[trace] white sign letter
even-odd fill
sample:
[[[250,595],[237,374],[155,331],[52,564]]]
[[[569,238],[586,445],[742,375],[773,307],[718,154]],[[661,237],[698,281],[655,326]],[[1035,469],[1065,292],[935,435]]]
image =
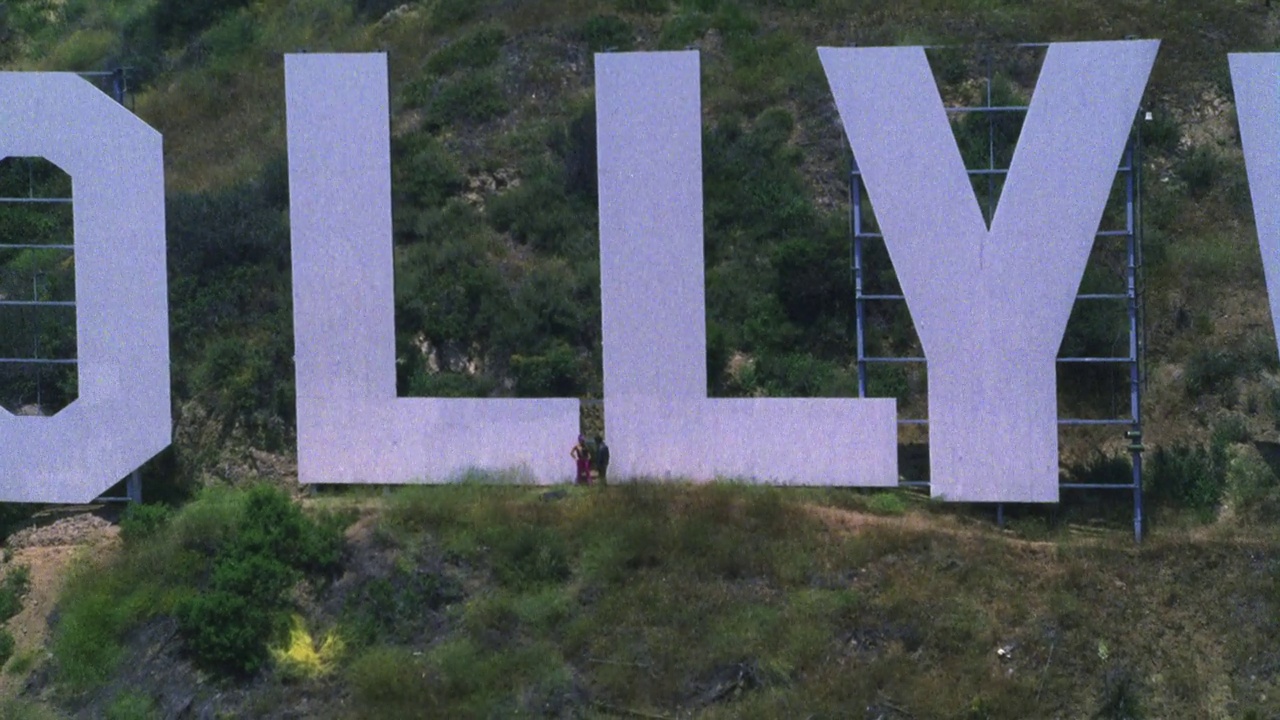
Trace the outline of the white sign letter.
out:
[[[90,84],[72,73],[34,73],[0,72],[0,157],[39,155],[69,174],[73,186],[78,398],[52,417],[15,417],[0,409],[0,502],[82,503],[95,498],[170,444],[171,427],[163,160],[160,134]]]
[[[573,474],[569,450],[579,433],[578,400],[452,399],[396,398],[388,96],[385,54],[309,54],[285,56],[295,345],[299,474],[301,483],[423,483],[448,481],[470,469],[514,470],[526,479],[544,482],[565,479]]]
[[[835,99],[923,345],[928,363],[928,404],[932,493],[956,501],[1056,502],[1058,497],[1057,405],[1055,359],[1130,128],[1158,47],[1158,41],[1058,43],[1049,46],[990,232],[974,196],[923,47],[819,50]]]
[[[1273,326],[1280,322],[1280,53],[1243,53],[1228,55],[1235,97],[1241,138],[1270,303]]]
[[[605,416],[613,468],[619,476],[746,477],[766,482],[817,485],[896,486],[897,482],[895,399],[707,399],[702,197],[701,124],[699,61],[697,52],[596,54],[596,70]]]

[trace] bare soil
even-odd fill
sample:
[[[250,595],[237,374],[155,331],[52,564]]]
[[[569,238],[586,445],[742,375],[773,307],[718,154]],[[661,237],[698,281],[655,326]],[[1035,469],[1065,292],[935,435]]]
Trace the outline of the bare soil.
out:
[[[15,638],[14,658],[36,652],[44,659],[49,631],[49,619],[71,565],[78,558],[114,552],[119,548],[118,528],[114,521],[119,509],[92,506],[46,510],[33,518],[33,524],[12,534],[3,544],[6,559],[0,569],[0,578],[20,567],[27,567],[30,580],[29,589],[23,600],[22,610],[4,625]],[[26,676],[0,672],[0,699],[15,696],[25,683]]]

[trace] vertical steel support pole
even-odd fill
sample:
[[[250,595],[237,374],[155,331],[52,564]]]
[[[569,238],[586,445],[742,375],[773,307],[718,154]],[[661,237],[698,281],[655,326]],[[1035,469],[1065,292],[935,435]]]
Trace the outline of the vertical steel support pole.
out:
[[[863,249],[861,203],[862,185],[856,159],[852,157],[850,179],[852,250],[852,258],[855,300],[855,321],[856,355],[858,386],[858,398],[867,397],[867,384],[864,337],[865,313],[862,256]]]
[[[986,101],[989,136],[988,157],[988,170],[995,171],[994,152],[994,122],[995,112],[991,110],[993,106],[993,83],[994,73],[992,52],[988,50],[986,58]],[[994,186],[995,182],[995,172],[988,172],[987,177],[987,208],[986,219],[989,227],[993,220],[996,203]]]
[[[139,470],[134,470],[129,476],[126,482],[126,496],[130,504],[142,504],[142,484]]]
[[[1129,358],[1131,427],[1128,435],[1133,477],[1134,523],[1135,543],[1142,540],[1142,431],[1140,402],[1141,388],[1139,328],[1139,313],[1137,289],[1138,256],[1136,202],[1138,190],[1137,181],[1137,164],[1140,160],[1136,148],[1140,134],[1135,131],[1126,149],[1125,158],[1127,168],[1126,181],[1126,276],[1127,311],[1129,328]]]

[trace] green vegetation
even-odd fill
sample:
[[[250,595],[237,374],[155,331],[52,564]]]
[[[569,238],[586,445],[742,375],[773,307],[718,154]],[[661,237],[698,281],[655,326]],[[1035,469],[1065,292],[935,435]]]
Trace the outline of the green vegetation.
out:
[[[29,569],[23,565],[9,568],[0,584],[0,623],[6,622],[21,611],[24,597],[28,591],[30,584],[30,576]]]
[[[269,644],[287,634],[289,613],[294,601],[287,593],[302,579],[324,580],[340,561],[341,537],[334,516],[311,521],[281,490],[262,485],[246,491],[206,490],[166,521],[154,510],[133,511],[126,525],[126,553],[102,566],[89,560],[71,576],[53,642],[59,680],[73,691],[91,687],[108,678],[120,660],[127,632],[154,617],[176,616],[180,635],[195,661],[205,668],[223,674],[253,673],[267,660]]]
[[[1226,691],[1263,713],[1275,711],[1277,699],[1259,700],[1267,671],[1244,671],[1279,640],[1273,621],[1280,595],[1257,577],[1256,558],[1274,555],[1274,536],[1225,533],[1193,539],[1170,531],[1137,548],[1124,531],[1079,538],[1062,528],[1031,543],[955,514],[918,509],[910,494],[781,489],[731,484],[636,484],[564,490],[468,483],[397,490],[380,502],[340,493],[311,501],[321,509],[364,508],[346,552],[359,559],[337,582],[293,584],[295,646],[307,628],[331,628],[333,675],[255,671],[255,713],[269,713],[293,693],[342,692],[349,700],[342,717],[654,715],[706,718],[841,714],[842,707],[892,707],[916,717],[1033,717],[1051,708],[1072,717],[1160,717],[1209,713]],[[68,675],[68,623],[84,628],[86,594],[107,583],[148,584],[148,602],[120,594],[137,613],[111,631],[120,639],[152,613],[166,614],[218,570],[190,563],[207,553],[255,544],[252,517],[280,517],[278,501],[259,489],[206,495],[182,510],[154,536],[125,545],[123,554],[69,587],[54,649],[64,688],[85,688]],[[190,553],[186,572],[141,575],[132,570],[157,552]],[[145,687],[114,697],[102,712],[143,713],[151,705]],[[1132,619],[1153,615],[1161,625],[1187,624],[1183,633],[1150,633]],[[277,606],[263,594],[243,598],[269,615]],[[235,715],[247,711],[230,700],[220,710]],[[1155,655],[1166,659],[1158,668],[1140,661]]]
[[[60,602],[51,646],[57,697],[96,704],[86,716],[148,717],[158,696],[134,689],[103,699],[90,690],[115,681],[139,631],[169,623],[188,660],[217,678],[252,677],[265,707],[294,692],[344,692],[356,717],[556,715],[737,717],[846,716],[852,707],[878,717],[1266,717],[1277,713],[1275,551],[1280,488],[1266,445],[1280,428],[1277,364],[1230,107],[1224,53],[1275,47],[1274,23],[1260,3],[1137,0],[1122,7],[1096,0],[865,3],[846,0],[620,0],[605,3],[343,0],[255,3],[244,0],[34,0],[0,5],[0,64],[6,69],[97,70],[129,65],[134,110],[165,135],[176,446],[147,467],[148,495],[180,506],[136,506],[122,518],[120,553],[81,559]],[[1062,506],[1010,510],[1010,537],[904,494],[644,485],[547,495],[533,488],[468,484],[394,492],[383,507],[357,494],[314,501],[365,513],[344,551],[337,519],[314,519],[277,490],[193,489],[210,476],[249,479],[293,448],[294,405],[282,52],[389,50],[397,380],[402,395],[597,397],[602,393],[592,52],[700,48],[703,79],[708,392],[728,397],[855,396],[848,225],[848,160],[815,45],[957,44],[928,52],[946,102],[985,103],[985,48],[1018,41],[1112,39],[1132,34],[1163,39],[1139,131],[1143,142],[1148,438],[1146,484],[1158,535],[1141,549],[1105,530],[1077,539],[1079,512],[1123,528],[1129,508],[1093,492],[1067,495]],[[73,298],[74,260],[41,248],[0,251],[0,296]],[[74,314],[0,308],[0,356],[73,355]],[[1095,364],[1060,369],[1062,414],[1112,417],[1127,409],[1128,376]],[[1060,355],[1123,356],[1128,346],[1126,309],[1096,301],[1074,307]],[[1021,126],[1017,116],[954,118],[960,153],[971,166],[1008,166]],[[0,368],[0,405],[58,409],[77,395],[75,372]],[[6,206],[0,216],[0,242],[65,243],[73,220],[67,208]],[[901,304],[869,303],[869,355],[920,355],[911,316]],[[1073,482],[1126,484],[1133,470],[1115,435],[1078,441],[1064,434],[1064,447],[1108,447],[1063,470]],[[1035,51],[992,55],[992,104],[1021,104],[1032,96],[1039,59]],[[903,417],[921,417],[928,385],[918,367],[872,367],[868,394],[898,398]],[[0,160],[0,194],[66,195],[71,183],[53,167]],[[1112,293],[1124,285],[1127,257],[1099,241],[1080,289]],[[868,290],[901,290],[883,245],[866,248]],[[292,670],[271,651],[285,649],[337,669],[330,675]],[[1002,183],[975,180],[975,197],[989,219]],[[1220,527],[1191,540],[1176,531],[1181,516]],[[43,657],[33,650],[10,659],[8,673],[24,674]],[[1124,220],[1118,185],[1103,216],[1108,229]],[[44,717],[39,707],[9,702],[3,717]],[[0,585],[0,610],[20,599],[18,585]],[[19,523],[31,508],[3,509],[3,524]],[[269,709],[235,706],[230,716],[265,716]]]

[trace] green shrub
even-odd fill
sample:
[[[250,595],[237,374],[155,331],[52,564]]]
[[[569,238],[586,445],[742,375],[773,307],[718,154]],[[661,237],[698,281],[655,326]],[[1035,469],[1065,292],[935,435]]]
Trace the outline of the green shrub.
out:
[[[423,716],[439,704],[433,684],[424,680],[427,670],[425,662],[409,649],[394,647],[377,647],[369,650],[353,661],[347,674],[357,706],[365,709],[366,717],[379,718]]]
[[[198,662],[208,669],[232,675],[251,675],[269,660],[268,643],[288,628],[288,590],[307,573],[320,574],[331,571],[340,560],[341,536],[336,520],[324,519],[319,522],[307,518],[282,490],[262,485],[247,492],[232,535],[214,549],[212,573],[205,589],[180,601],[175,610],[180,632]]]
[[[634,45],[634,30],[626,21],[615,15],[594,15],[582,24],[578,34],[592,52],[611,51],[629,51]]]
[[[250,4],[250,0],[159,0],[151,8],[150,19],[157,37],[168,47],[185,42],[216,22],[222,16]]]
[[[564,169],[546,160],[539,160],[525,168],[520,186],[493,197],[488,206],[489,219],[495,229],[509,233],[518,241],[543,252],[562,255],[570,253],[574,247],[573,240],[592,228],[586,208],[569,195]]]
[[[371,579],[351,594],[344,614],[346,618],[346,632],[357,645],[369,646],[384,642],[399,643],[411,643],[425,631],[432,620],[431,611],[438,611],[462,599],[463,591],[459,582],[450,575],[421,568],[397,565],[388,576]]]
[[[453,27],[467,22],[475,18],[483,7],[484,3],[480,0],[436,0],[432,10],[432,19],[442,27]]]
[[[490,26],[474,30],[446,46],[432,56],[426,63],[426,69],[430,72],[443,75],[462,69],[479,69],[487,67],[496,62],[500,56],[502,46],[506,41],[506,34],[501,28]]]
[[[1202,446],[1176,444],[1157,448],[1149,464],[1145,482],[1146,491],[1154,501],[1178,508],[1194,511],[1205,520],[1212,516],[1221,500],[1224,488],[1227,457],[1226,447],[1220,445]]]
[[[1141,122],[1140,129],[1143,144],[1147,149],[1167,153],[1171,153],[1177,149],[1181,139],[1181,129],[1174,117],[1168,111],[1152,110],[1152,120]]]
[[[424,123],[428,128],[437,129],[450,125],[482,123],[504,115],[509,109],[502,84],[494,73],[481,71],[466,73],[432,84],[428,88],[416,83],[406,91],[406,97],[412,104],[425,108]]]
[[[553,528],[534,524],[522,524],[492,531],[489,541],[494,572],[500,582],[510,587],[528,587],[563,581],[568,578],[572,569],[569,544],[562,533]]]
[[[12,660],[4,669],[6,673],[12,676],[22,677],[28,674],[35,666],[40,659],[44,651],[40,648],[28,648],[28,649],[16,655]],[[0,717],[8,717],[1,712]]]
[[[702,38],[713,27],[713,18],[705,12],[687,10],[672,15],[664,22],[659,40],[659,47],[665,49],[682,49]]]
[[[1280,517],[1280,479],[1253,446],[1239,446],[1234,448],[1227,466],[1225,496],[1236,517],[1246,521],[1261,522],[1273,522]]]
[[[122,541],[127,544],[132,544],[151,537],[155,535],[167,525],[173,514],[172,510],[168,506],[149,504],[130,504],[120,518],[119,524]]]
[[[151,698],[139,692],[133,691],[124,691],[117,695],[107,708],[105,714],[105,720],[149,720],[157,716],[155,705]]]
[[[1214,424],[1210,439],[1211,446],[1224,446],[1248,442],[1250,438],[1250,433],[1245,418],[1237,414],[1223,416]]]
[[[27,566],[17,566],[9,569],[0,585],[0,623],[6,622],[21,611],[23,604],[23,600],[30,586],[30,572]]]
[[[1118,485],[1131,484],[1133,480],[1133,468],[1131,459],[1126,455],[1111,455],[1095,450],[1086,461],[1070,464],[1066,469],[1071,482],[1083,484],[1114,484]]]
[[[631,13],[655,15],[665,12],[669,6],[669,0],[616,0],[618,10]]]
[[[6,629],[0,628],[0,667],[3,667],[13,655],[15,650],[15,640],[11,633]]]
[[[517,394],[522,397],[569,397],[581,394],[580,366],[574,351],[564,342],[553,342],[545,354],[533,355],[513,355],[511,359],[511,370],[515,380]]]
[[[62,716],[44,706],[29,701],[16,699],[0,701],[0,716],[8,720],[61,720]]]
[[[1231,352],[1208,348],[1197,351],[1187,362],[1184,372],[1184,384],[1189,395],[1195,397],[1220,391],[1242,373],[1243,369],[1238,358]]]
[[[1175,173],[1186,184],[1189,194],[1194,198],[1201,198],[1222,178],[1223,164],[1217,153],[1211,148],[1203,146],[1197,146],[1189,151],[1178,162],[1175,167]]]
[[[873,513],[881,515],[901,515],[905,513],[907,508],[906,503],[898,493],[894,492],[880,492],[871,496],[868,505],[868,509]]]

